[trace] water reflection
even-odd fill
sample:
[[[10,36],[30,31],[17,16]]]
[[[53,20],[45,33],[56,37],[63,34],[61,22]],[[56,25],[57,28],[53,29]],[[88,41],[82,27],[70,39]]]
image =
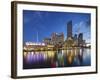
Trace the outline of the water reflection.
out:
[[[27,69],[42,68],[48,68],[63,67],[67,67],[82,66],[90,66],[91,64],[91,60],[90,49],[84,48],[70,48],[72,49],[63,50],[59,50],[61,49],[54,51],[36,51],[24,52],[23,55],[23,69]]]

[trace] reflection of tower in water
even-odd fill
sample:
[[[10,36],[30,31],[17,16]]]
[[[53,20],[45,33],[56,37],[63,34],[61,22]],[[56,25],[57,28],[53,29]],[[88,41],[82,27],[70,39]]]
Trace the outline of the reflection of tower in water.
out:
[[[85,49],[80,49],[80,51],[78,55],[79,63],[82,64],[83,60],[83,50]]]
[[[74,60],[75,55],[73,54],[75,54],[73,50],[68,50],[67,53],[67,60],[68,64],[72,64]]]

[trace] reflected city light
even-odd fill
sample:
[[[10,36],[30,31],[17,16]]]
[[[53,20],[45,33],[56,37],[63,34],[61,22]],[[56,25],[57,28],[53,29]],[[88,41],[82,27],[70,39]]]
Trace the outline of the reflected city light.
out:
[[[24,59],[23,57],[24,61],[23,59],[24,63],[23,62],[24,66],[24,69],[28,69],[33,68],[31,69],[38,68],[45,68],[56,67],[60,67],[75,66],[81,66],[81,65],[83,66],[90,65],[91,61],[89,60],[90,56],[90,50],[88,49],[84,49],[84,50],[80,48],[76,48],[72,49],[65,50],[53,51],[37,51],[25,52],[23,53]],[[88,58],[88,62],[86,61]]]

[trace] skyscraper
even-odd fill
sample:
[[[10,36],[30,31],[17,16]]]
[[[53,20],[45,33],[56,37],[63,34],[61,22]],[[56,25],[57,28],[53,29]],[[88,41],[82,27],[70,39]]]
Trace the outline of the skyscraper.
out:
[[[69,21],[67,24],[67,38],[71,37],[72,39],[72,21]]]
[[[77,34],[75,34],[73,38],[75,42],[76,39],[77,41]]]
[[[78,45],[81,46],[83,45],[83,33],[80,33],[78,37]]]

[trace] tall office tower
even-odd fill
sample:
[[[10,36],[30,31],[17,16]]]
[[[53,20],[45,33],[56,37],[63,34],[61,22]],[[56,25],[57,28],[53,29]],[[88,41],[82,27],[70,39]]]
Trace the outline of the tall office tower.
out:
[[[77,46],[78,46],[78,37],[76,33],[73,38],[74,42],[74,45]]]
[[[69,21],[67,24],[67,38],[70,38],[68,37],[72,38],[72,21]]]
[[[77,39],[77,34],[75,34],[73,38],[75,42]]]
[[[79,33],[78,40],[78,45],[81,46],[83,45],[83,33]]]
[[[56,33],[54,33],[56,32],[52,33],[51,38],[53,45],[57,44],[56,43]]]

